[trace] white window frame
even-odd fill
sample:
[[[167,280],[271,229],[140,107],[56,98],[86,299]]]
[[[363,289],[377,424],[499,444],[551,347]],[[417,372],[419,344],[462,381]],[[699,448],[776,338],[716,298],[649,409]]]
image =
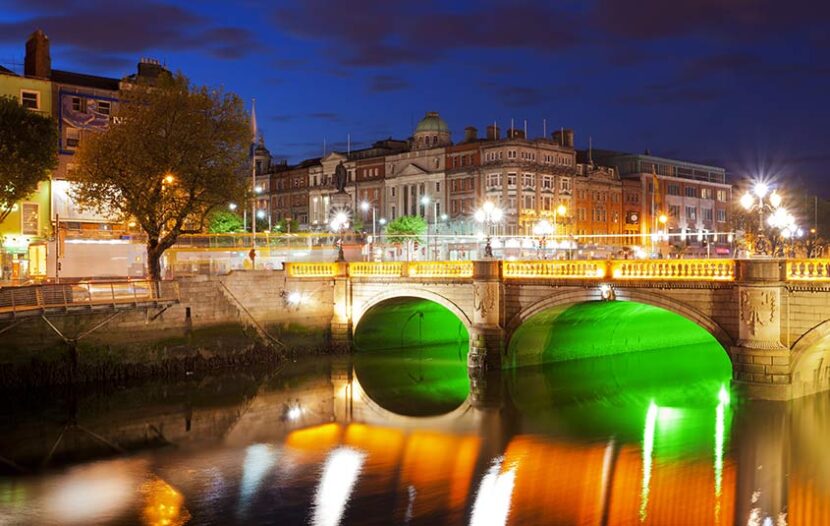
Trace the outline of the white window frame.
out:
[[[41,95],[40,91],[34,90],[24,89],[20,89],[20,104],[28,109],[35,111],[41,111]],[[32,108],[27,107],[24,105],[23,98],[24,94],[29,95],[35,95],[36,107]]]

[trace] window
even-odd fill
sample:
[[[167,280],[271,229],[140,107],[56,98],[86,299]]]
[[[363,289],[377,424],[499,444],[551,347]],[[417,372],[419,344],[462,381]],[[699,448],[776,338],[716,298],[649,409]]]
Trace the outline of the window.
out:
[[[670,218],[675,218],[675,219],[679,218],[680,214],[680,206],[678,205],[669,205],[668,209]]]
[[[713,199],[713,190],[710,188],[701,188],[700,193],[700,198],[709,200]]]
[[[702,208],[701,211],[703,218],[704,221],[712,221],[713,219],[713,209],[709,208]]]
[[[108,116],[111,115],[111,103],[108,101],[97,101],[97,109],[99,114]]]
[[[66,146],[69,148],[76,148],[79,144],[79,140],[80,134],[78,129],[69,127],[66,130]]]
[[[553,186],[553,176],[547,175],[543,175],[541,176],[542,188],[545,190],[552,190]]]
[[[687,206],[686,209],[686,220],[689,221],[696,221],[697,219],[697,208],[695,207],[691,207]]]
[[[517,178],[517,174],[515,173],[508,173],[507,175],[507,179],[508,187],[514,187],[516,186]]]
[[[501,174],[488,174],[487,179],[487,188],[500,187],[501,185]]]
[[[697,198],[698,196],[697,188],[692,186],[686,186],[685,189],[685,196],[688,197],[693,198]]]
[[[391,193],[391,197],[396,197],[396,187],[391,187],[390,189]]]
[[[526,194],[523,196],[524,204],[524,208],[527,209],[535,209],[535,195],[530,194]]]
[[[726,210],[724,209],[718,209],[717,212],[717,221],[720,222],[726,222]]]
[[[571,192],[571,182],[570,178],[569,178],[564,177],[560,178],[560,193],[566,194],[570,194]]]
[[[509,150],[508,153],[508,159],[515,159],[516,157],[516,151],[514,150]]]
[[[25,108],[33,110],[40,110],[40,92],[36,91],[21,90],[20,97],[21,101],[21,105]]]
[[[528,188],[534,188],[535,186],[535,175],[533,174],[528,174],[526,173],[522,175],[522,183],[523,187]]]
[[[677,196],[681,195],[680,192],[680,186],[677,184],[668,184],[667,189],[667,194]]]
[[[86,100],[79,97],[72,97],[71,101],[72,109],[79,112],[86,112]]]
[[[34,236],[39,235],[39,204],[35,203],[23,203],[21,209],[21,227],[23,235],[32,235]]]
[[[726,202],[727,200],[727,192],[728,191],[720,189],[722,190],[717,190],[717,200],[722,202]]]
[[[440,192],[441,190],[441,184],[440,182],[436,182],[435,185],[435,190],[436,192]]]

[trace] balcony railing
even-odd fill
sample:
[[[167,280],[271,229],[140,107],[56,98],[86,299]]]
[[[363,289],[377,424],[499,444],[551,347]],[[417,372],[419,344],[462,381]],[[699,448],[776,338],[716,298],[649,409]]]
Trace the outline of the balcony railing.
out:
[[[786,264],[786,279],[793,281],[830,281],[830,259],[796,259],[794,260],[788,260]]]
[[[541,278],[556,279],[585,279],[602,278],[606,276],[606,261],[584,261],[572,260],[566,261],[554,260],[544,261],[504,261],[503,266],[503,277],[508,278],[520,278],[537,279]]]
[[[35,285],[16,287],[7,287],[0,289],[0,314],[15,314],[30,311],[43,311],[55,309],[67,309],[76,307],[111,306],[158,302],[179,301],[179,292],[178,283],[174,281],[162,281],[138,280],[139,281],[91,282]]]

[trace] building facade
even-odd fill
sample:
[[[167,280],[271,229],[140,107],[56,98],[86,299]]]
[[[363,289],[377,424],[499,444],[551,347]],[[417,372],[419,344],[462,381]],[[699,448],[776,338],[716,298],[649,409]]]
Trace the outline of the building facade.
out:
[[[41,182],[33,194],[12,205],[11,212],[0,225],[0,281],[16,281],[45,278],[47,272],[46,265],[47,242],[52,236],[51,207],[52,182],[51,178]],[[53,116],[52,85],[48,78],[20,75],[0,66],[0,97],[10,97],[29,110],[47,116]]]

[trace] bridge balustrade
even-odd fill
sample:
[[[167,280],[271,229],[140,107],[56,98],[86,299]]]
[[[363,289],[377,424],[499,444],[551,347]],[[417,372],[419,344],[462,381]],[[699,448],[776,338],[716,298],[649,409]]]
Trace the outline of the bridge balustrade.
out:
[[[473,265],[472,261],[425,261],[423,262],[410,262],[408,265],[408,275],[412,278],[469,278],[473,276]]]
[[[602,261],[580,260],[569,260],[565,261],[555,260],[543,260],[539,261],[504,261],[502,274],[506,278],[532,278],[569,279],[586,279],[603,278],[607,275],[606,262]]]
[[[681,259],[677,260],[626,260],[609,262],[611,269],[611,275],[614,279],[633,280],[638,280],[642,279],[678,281],[686,280],[709,281],[730,281],[735,279],[735,261],[730,259]]]
[[[788,260],[786,264],[786,279],[794,281],[830,281],[830,259],[795,259],[793,260]]]
[[[355,262],[349,264],[349,275],[353,277],[401,277],[403,274],[403,262]]]
[[[338,263],[306,262],[295,262],[291,263],[285,262],[284,267],[288,276],[296,278],[329,278],[336,277],[339,272]]]

